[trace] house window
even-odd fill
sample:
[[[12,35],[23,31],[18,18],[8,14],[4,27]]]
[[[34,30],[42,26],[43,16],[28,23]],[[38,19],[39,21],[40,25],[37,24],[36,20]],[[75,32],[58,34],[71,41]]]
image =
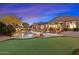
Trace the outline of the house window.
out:
[[[66,26],[68,29],[72,29],[77,28],[77,24],[76,21],[69,21],[71,22],[66,22]]]
[[[56,25],[51,25],[51,28],[56,28]]]
[[[44,29],[44,25],[41,25],[41,29]]]
[[[48,26],[49,25],[46,25],[46,29]]]

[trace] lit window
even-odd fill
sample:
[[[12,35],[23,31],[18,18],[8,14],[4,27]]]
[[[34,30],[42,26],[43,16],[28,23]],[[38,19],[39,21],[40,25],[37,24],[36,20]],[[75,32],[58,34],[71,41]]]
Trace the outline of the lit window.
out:
[[[66,24],[67,28],[72,29],[77,27],[76,22],[77,21],[72,21],[70,22],[66,22]]]

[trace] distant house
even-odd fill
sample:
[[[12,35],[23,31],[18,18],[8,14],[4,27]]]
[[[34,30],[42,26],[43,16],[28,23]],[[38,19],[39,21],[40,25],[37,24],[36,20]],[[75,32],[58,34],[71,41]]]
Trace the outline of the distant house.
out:
[[[48,31],[58,30],[62,30],[62,29],[67,31],[68,29],[68,31],[71,30],[69,31],[73,30],[78,31],[79,29],[79,16],[57,16],[57,17],[48,22],[46,22],[36,23],[32,24],[31,28],[33,29],[31,30],[38,31],[45,31],[50,30]]]
[[[63,26],[64,29],[69,30],[79,30],[79,16],[59,16],[55,18],[49,22],[50,24],[55,23],[60,24],[62,26],[61,29]],[[55,26],[55,24],[51,25],[54,26]]]
[[[42,22],[40,23],[36,23],[32,24],[31,28],[33,29],[31,30],[40,31],[44,31],[48,29],[49,25],[47,22]]]

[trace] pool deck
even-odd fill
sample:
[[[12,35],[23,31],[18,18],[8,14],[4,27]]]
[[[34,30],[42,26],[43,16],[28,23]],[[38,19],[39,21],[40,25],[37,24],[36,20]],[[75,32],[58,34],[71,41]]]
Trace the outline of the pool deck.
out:
[[[74,32],[76,31],[68,31],[61,33],[65,36],[74,37],[79,37],[79,31]]]
[[[1,41],[7,40],[12,38],[14,37],[6,36],[0,36],[0,41]]]
[[[79,31],[75,32],[71,31],[67,31],[60,34],[54,33],[41,33],[45,36],[43,37],[47,37],[58,36],[64,36],[75,37],[79,37]],[[8,40],[9,39],[13,38],[15,37],[5,36],[0,36],[0,41]],[[38,35],[36,36],[39,36],[40,38],[39,34],[42,32],[32,32]]]

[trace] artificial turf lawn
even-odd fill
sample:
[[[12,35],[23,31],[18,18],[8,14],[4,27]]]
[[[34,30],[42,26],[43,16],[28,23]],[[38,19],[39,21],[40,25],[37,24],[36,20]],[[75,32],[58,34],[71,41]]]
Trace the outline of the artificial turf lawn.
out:
[[[28,55],[70,55],[74,49],[75,49],[79,48],[79,38],[65,37],[52,37],[50,38],[39,38],[25,39],[14,39],[0,42],[0,54],[12,54],[17,55],[17,54],[21,55],[25,55],[23,54]]]

